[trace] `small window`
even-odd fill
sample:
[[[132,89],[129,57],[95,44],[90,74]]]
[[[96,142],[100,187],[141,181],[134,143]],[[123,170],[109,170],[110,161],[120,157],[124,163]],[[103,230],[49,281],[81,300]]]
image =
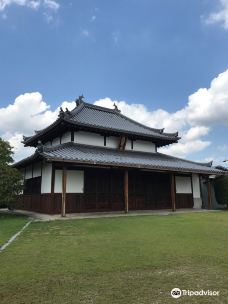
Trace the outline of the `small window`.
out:
[[[106,146],[106,136],[104,136],[104,146]]]

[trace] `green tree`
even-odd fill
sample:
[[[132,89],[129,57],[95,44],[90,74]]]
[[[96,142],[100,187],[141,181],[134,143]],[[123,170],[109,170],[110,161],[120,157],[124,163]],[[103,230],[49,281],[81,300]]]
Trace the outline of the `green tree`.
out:
[[[13,159],[13,153],[12,148],[8,142],[3,140],[4,139],[0,138],[0,207],[6,206],[11,209],[12,209],[16,200],[16,196],[20,193],[23,187],[22,179],[22,175],[21,174],[17,169],[12,167]]]
[[[224,205],[226,204],[228,207],[228,175],[225,175],[220,177],[216,179],[215,178],[214,186],[216,198],[219,204]]]

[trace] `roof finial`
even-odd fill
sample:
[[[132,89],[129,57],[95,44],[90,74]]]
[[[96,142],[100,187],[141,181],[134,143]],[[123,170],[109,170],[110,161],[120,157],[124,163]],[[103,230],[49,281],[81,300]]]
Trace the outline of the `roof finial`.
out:
[[[57,116],[62,117],[64,116],[64,112],[61,106],[60,108],[59,115]]]
[[[82,95],[80,95],[75,101],[77,106],[78,106],[82,103],[83,103],[84,96]]]
[[[66,107],[65,112],[65,113],[69,115],[70,113],[69,109]]]
[[[117,106],[115,102],[114,105],[113,103],[114,109],[115,111],[120,112],[120,111]]]

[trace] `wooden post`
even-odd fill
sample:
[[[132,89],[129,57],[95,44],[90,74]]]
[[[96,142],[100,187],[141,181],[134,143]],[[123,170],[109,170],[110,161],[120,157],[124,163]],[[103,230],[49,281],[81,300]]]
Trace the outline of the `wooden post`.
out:
[[[62,201],[61,212],[61,216],[64,217],[66,216],[66,210],[65,212],[66,206],[66,168],[67,167],[63,166],[62,173]]]
[[[208,183],[208,209],[211,210],[212,208],[212,200],[211,185],[211,181],[209,178]]]
[[[128,213],[129,209],[128,204],[128,196],[129,198],[128,191],[128,170],[125,170],[124,175],[124,195],[125,209],[125,213]]]
[[[55,203],[54,199],[54,195],[55,179],[55,168],[53,162],[52,165],[52,169],[51,184],[51,205],[52,203],[51,208],[53,210],[55,210],[54,205]]]
[[[176,211],[176,193],[175,180],[175,176],[172,172],[171,177],[171,194],[172,206],[172,210],[173,212]]]

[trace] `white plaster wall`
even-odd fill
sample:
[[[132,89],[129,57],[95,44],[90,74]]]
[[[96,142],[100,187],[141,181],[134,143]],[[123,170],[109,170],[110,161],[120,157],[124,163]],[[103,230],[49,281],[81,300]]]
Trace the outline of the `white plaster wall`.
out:
[[[45,143],[44,142],[44,146],[50,147],[51,146],[51,142],[49,141]]]
[[[55,170],[55,177],[54,192],[57,193],[62,193],[62,170]]]
[[[192,174],[192,178],[193,192],[193,197],[196,198],[200,198],[201,196],[200,190],[199,175],[197,174]]]
[[[71,132],[67,132],[63,134],[61,138],[61,143],[66,143],[71,141]]]
[[[52,142],[52,146],[59,145],[60,143],[60,137],[57,137],[53,139]]]
[[[193,192],[194,204],[194,208],[200,208],[202,207],[202,203],[200,187],[200,182],[199,175],[197,174],[192,174],[192,180]]]
[[[180,194],[188,193],[192,193],[191,178],[192,177],[179,176],[175,176],[176,188],[176,193],[182,193]]]
[[[89,132],[79,131],[74,133],[74,142],[82,144],[97,146],[104,146],[104,137],[99,134]]]
[[[80,170],[67,170],[66,185],[66,192],[69,193],[83,193],[84,191],[84,171]],[[57,193],[62,193],[62,170],[55,170],[55,179],[54,192]]]
[[[131,140],[129,139],[127,139],[126,146],[125,145],[125,150],[132,150],[131,147]]]
[[[119,144],[120,138],[112,136],[108,136],[107,138],[106,136],[106,147],[113,148],[118,148]]]
[[[156,152],[156,147],[154,143],[147,141],[139,140],[135,140],[133,143],[133,151],[149,152],[152,153]],[[126,148],[131,150],[131,141],[129,141],[128,146],[127,144]]]
[[[52,164],[47,164],[49,163],[42,165],[42,172],[41,189],[41,193],[51,193],[51,184],[52,168]]]
[[[41,176],[41,163],[35,163],[33,166],[33,177],[37,177]]]
[[[26,168],[25,175],[25,179],[26,179],[32,178],[32,166],[27,166]]]
[[[84,191],[84,171],[80,170],[69,170],[67,171],[67,175],[66,192],[69,193],[83,193]]]

